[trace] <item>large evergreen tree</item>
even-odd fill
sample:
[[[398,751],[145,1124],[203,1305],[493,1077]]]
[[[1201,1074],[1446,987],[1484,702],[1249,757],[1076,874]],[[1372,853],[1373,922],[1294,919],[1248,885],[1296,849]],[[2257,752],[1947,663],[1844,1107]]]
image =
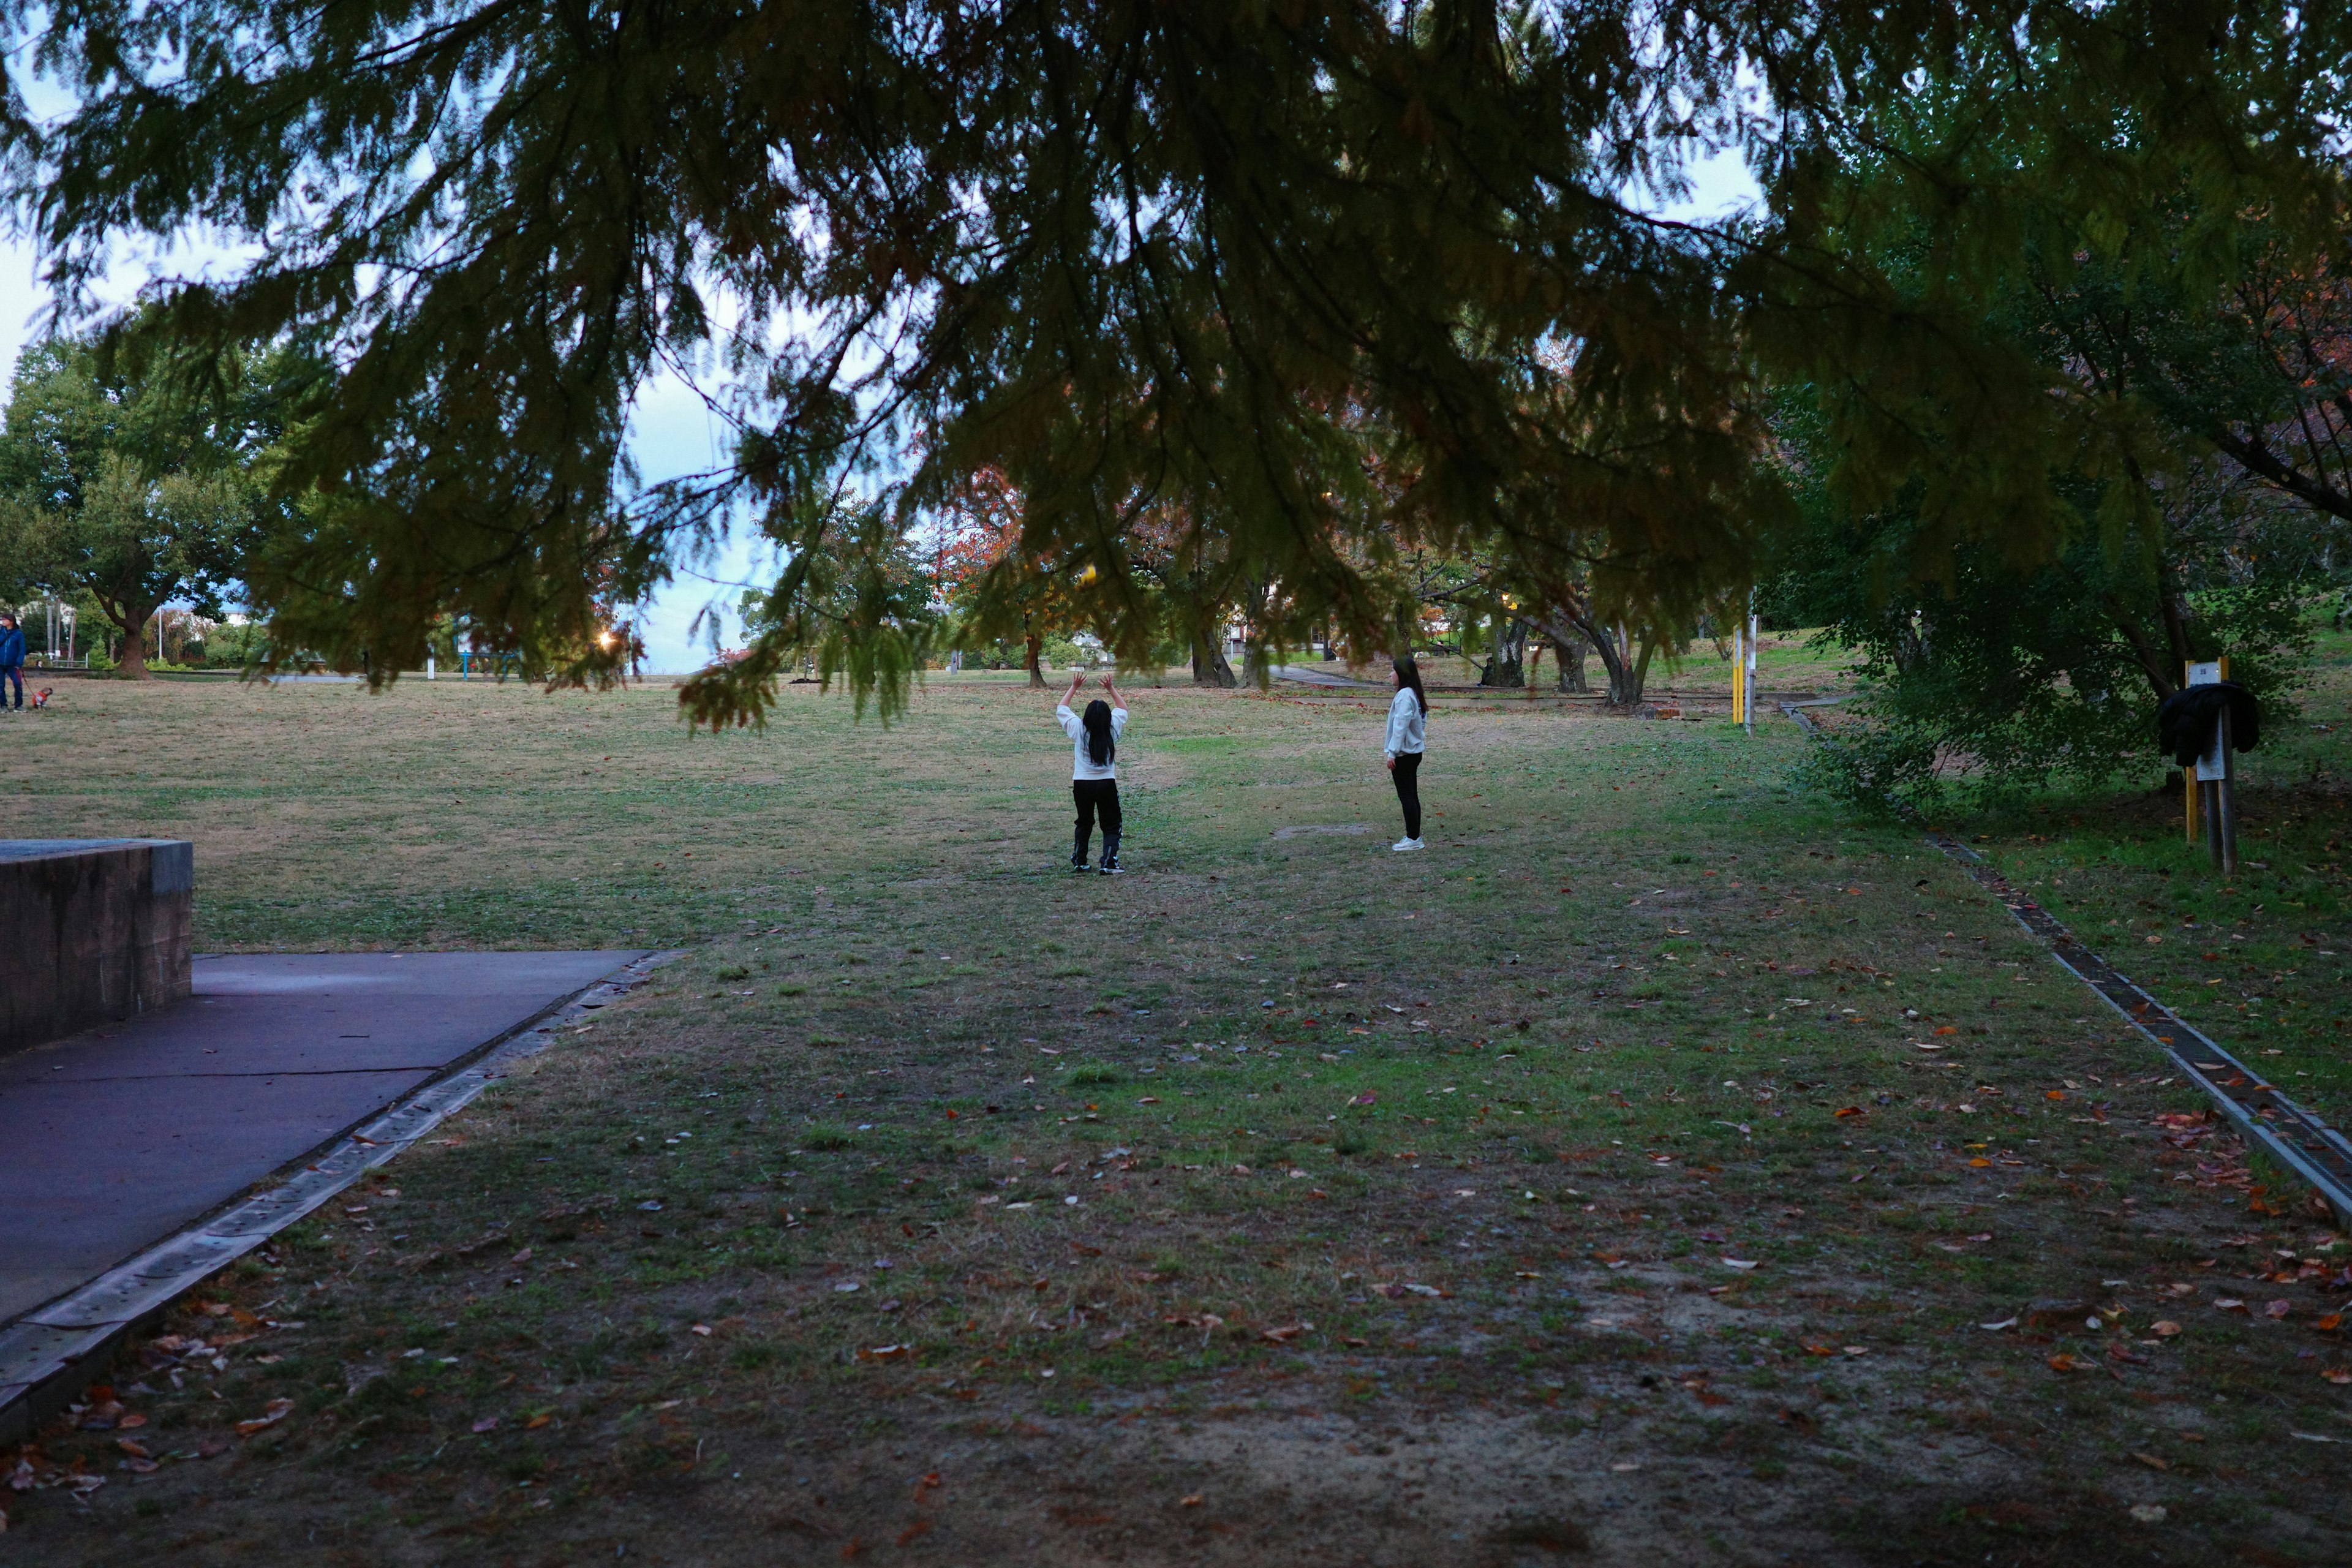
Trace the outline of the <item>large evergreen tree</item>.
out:
[[[201,224],[255,243],[256,258],[226,282],[165,286],[163,330],[220,339],[317,334],[344,372],[294,447],[282,483],[337,497],[332,524],[256,591],[292,600],[306,644],[396,668],[442,613],[457,613],[551,674],[604,677],[597,595],[633,601],[677,553],[747,500],[793,561],[835,543],[877,550],[980,470],[1000,470],[1024,498],[1023,549],[1040,561],[1093,565],[1091,617],[1125,647],[1157,639],[1165,606],[1132,582],[1130,530],[1156,507],[1214,529],[1219,570],[1279,595],[1286,618],[1377,644],[1400,622],[1395,552],[1499,551],[1526,580],[1574,584],[1636,621],[1683,622],[1748,572],[1754,537],[1788,507],[1761,452],[1759,375],[1786,371],[1822,387],[1855,486],[1895,488],[1927,453],[1921,410],[1967,435],[1969,480],[1924,540],[2050,532],[2043,367],[1973,329],[2025,246],[2100,247],[2129,216],[2188,180],[2206,214],[2262,208],[2291,258],[2314,253],[2338,216],[2329,144],[2351,20],[2331,9],[2215,0],[1530,0],[1526,4],[1219,0],[799,0],[793,4],[562,1],[5,0],[80,105],[52,130],[9,119],[11,183],[70,300],[123,237]],[[1963,144],[1920,153],[1880,197],[1927,216],[1938,237],[1935,290],[1886,288],[1829,176],[1926,85],[1964,89],[2021,157],[1971,162]],[[621,446],[632,392],[666,361],[724,364],[741,435],[725,472],[635,494]],[[1773,195],[1756,223],[1692,226],[1642,210],[1697,145],[1741,147]],[[753,657],[688,688],[688,705],[714,722],[758,713],[774,661]]]

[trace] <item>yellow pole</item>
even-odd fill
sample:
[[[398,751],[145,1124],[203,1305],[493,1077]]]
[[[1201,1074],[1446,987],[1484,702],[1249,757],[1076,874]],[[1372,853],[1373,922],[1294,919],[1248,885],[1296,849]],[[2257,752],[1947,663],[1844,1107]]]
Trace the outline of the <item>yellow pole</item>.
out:
[[[2193,764],[2184,769],[2184,816],[2186,840],[2190,846],[2198,843],[2200,837],[2200,814],[2199,807],[2197,772]],[[2185,689],[2189,679],[2189,665],[2184,661],[2182,684]]]
[[[1736,724],[1746,723],[1748,697],[1745,667],[1744,627],[1735,627],[1732,669],[1731,701],[1731,721]]]

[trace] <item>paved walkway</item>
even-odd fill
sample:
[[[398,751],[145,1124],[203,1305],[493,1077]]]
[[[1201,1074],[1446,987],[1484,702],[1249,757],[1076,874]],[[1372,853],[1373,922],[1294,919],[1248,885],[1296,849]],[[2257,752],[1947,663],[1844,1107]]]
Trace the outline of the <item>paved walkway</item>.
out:
[[[1391,689],[1391,684],[1360,680],[1325,670],[1299,666],[1278,665],[1270,673],[1276,678],[1312,686],[1385,691]]]
[[[250,956],[196,959],[194,996],[185,1002],[0,1059],[0,1324],[18,1317],[170,1235],[644,952],[630,951]]]

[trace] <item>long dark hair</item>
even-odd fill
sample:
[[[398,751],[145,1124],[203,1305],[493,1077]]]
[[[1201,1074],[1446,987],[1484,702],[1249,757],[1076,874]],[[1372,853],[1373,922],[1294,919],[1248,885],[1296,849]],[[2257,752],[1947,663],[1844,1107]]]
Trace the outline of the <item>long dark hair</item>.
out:
[[[1415,661],[1410,654],[1392,658],[1392,663],[1398,684],[1401,689],[1409,689],[1413,692],[1422,715],[1425,718],[1429,705],[1423,681]]]
[[[1098,699],[1089,702],[1083,714],[1082,723],[1087,736],[1088,752],[1093,763],[1098,766],[1109,763],[1115,756],[1115,742],[1111,732],[1112,710],[1107,701]]]

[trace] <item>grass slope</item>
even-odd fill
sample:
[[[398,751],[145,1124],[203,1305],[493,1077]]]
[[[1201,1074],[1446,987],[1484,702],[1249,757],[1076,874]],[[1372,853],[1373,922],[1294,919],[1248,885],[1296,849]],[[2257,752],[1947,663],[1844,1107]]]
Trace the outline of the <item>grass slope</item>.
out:
[[[655,1562],[1722,1563],[2329,1562],[2347,1520],[2339,1443],[2352,1436],[2346,1351],[2321,1323],[2346,1247],[2277,1187],[2250,1212],[2243,1159],[2162,1074],[2158,1062],[1912,831],[1843,818],[1791,784],[1803,744],[1788,725],[1619,721],[1521,701],[1446,699],[1431,720],[1429,854],[1395,857],[1378,700],[1139,689],[1122,755],[1129,877],[1068,877],[1066,749],[1041,698],[1003,679],[934,679],[906,721],[885,731],[803,687],[767,732],[687,736],[664,689],[550,698],[513,686],[67,688],[58,709],[0,734],[0,778],[26,835],[160,834],[195,839],[206,947],[684,945],[690,954],[352,1194],[222,1279],[112,1385],[143,1427],[45,1433],[5,1500],[10,1562],[360,1563]],[[2009,869],[2155,899],[2192,865],[2155,844],[2095,860],[2029,822],[1984,844]]]

